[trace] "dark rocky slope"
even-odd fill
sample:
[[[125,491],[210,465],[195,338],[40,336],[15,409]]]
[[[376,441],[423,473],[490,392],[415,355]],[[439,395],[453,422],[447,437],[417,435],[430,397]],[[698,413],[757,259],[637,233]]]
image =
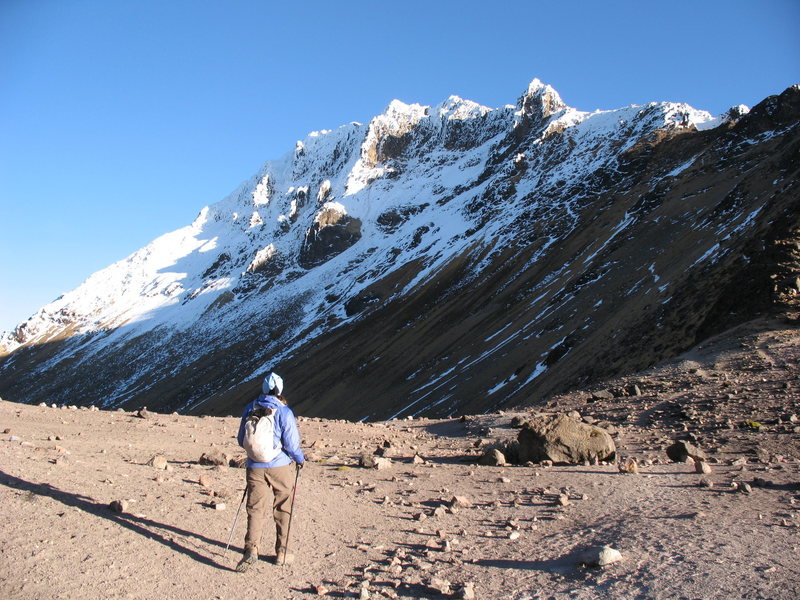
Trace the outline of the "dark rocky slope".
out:
[[[536,402],[549,395],[613,375],[633,372],[679,354],[704,339],[763,313],[796,316],[800,251],[800,195],[797,188],[800,151],[798,90],[794,87],[778,97],[767,99],[736,125],[703,132],[687,131],[641,143],[624,154],[618,169],[597,172],[580,188],[562,190],[563,197],[577,198],[581,206],[579,225],[533,265],[530,260],[537,249],[536,214],[519,223],[519,244],[481,249],[479,253],[453,261],[446,271],[408,297],[376,305],[365,318],[311,341],[281,367],[293,384],[293,395],[301,413],[330,416],[385,418],[390,415],[472,413]],[[256,391],[256,382],[226,393],[214,410],[232,412]],[[528,379],[542,364],[547,370],[512,394],[486,393],[507,379]],[[489,338],[500,330],[523,332],[484,362],[479,359],[503,338]],[[627,216],[632,224],[590,260],[585,259]],[[697,255],[689,251],[702,245],[719,248],[713,257],[692,268]],[[491,262],[478,281],[470,280],[469,273],[489,255]],[[379,300],[394,283],[381,279],[369,293]],[[695,157],[692,165],[674,178],[658,178]],[[660,296],[643,291],[667,280],[669,288]],[[661,280],[654,283],[647,267],[655,263]],[[431,373],[441,376],[428,389],[419,389],[433,380]],[[750,228],[737,228],[752,216]]]

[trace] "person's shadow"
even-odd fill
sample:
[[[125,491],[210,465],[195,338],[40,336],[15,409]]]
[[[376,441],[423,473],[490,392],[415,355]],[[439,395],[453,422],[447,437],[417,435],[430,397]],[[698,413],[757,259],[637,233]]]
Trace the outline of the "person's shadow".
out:
[[[233,569],[180,543],[169,533],[196,539],[221,549],[225,546],[222,542],[166,524],[128,513],[115,513],[109,507],[86,496],[63,491],[47,483],[36,484],[6,473],[0,469],[0,484],[12,488],[26,491],[30,493],[51,498],[67,506],[74,507],[94,516],[107,519],[140,535],[165,545],[172,550],[182,553],[199,562],[218,569],[232,571]],[[214,554],[224,559],[222,550]]]

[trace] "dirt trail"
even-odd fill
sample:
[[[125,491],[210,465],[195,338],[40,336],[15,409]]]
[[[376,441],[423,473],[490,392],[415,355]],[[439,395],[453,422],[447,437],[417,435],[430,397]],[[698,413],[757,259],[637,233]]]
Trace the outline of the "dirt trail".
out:
[[[300,418],[303,445],[312,459],[301,475],[291,541],[298,561],[290,567],[276,567],[268,554],[245,575],[232,571],[240,555],[246,515],[242,511],[229,554],[222,553],[245,485],[243,469],[198,465],[201,454],[216,449],[237,457],[242,454],[235,441],[238,419],[152,414],[146,420],[132,414],[0,403],[0,455],[0,596],[5,598],[174,599],[311,598],[319,591],[334,597],[443,598],[443,579],[450,583],[450,597],[460,597],[467,582],[477,598],[797,598],[800,594],[800,422],[799,344],[797,330],[759,325],[718,338],[679,360],[632,378],[607,383],[610,390],[637,383],[642,395],[595,400],[587,390],[550,399],[547,411],[579,411],[583,417],[614,425],[619,454],[639,460],[640,474],[620,474],[617,465],[484,467],[473,464],[481,450],[475,443],[516,436],[510,420],[527,410],[447,421],[413,420],[368,424]],[[711,455],[712,474],[697,475],[692,464],[670,463],[663,450],[673,439],[689,436]],[[578,553],[590,545],[611,545],[622,553],[623,561],[601,569],[582,568]],[[393,463],[385,470],[358,468],[358,456],[384,446]],[[168,458],[167,471],[147,464],[157,453]],[[467,498],[471,506],[448,508],[454,495]],[[113,500],[126,500],[127,510],[119,514],[108,507]],[[749,483],[750,494],[734,489],[731,482]],[[272,548],[273,532],[266,530],[263,547]],[[568,505],[558,504],[559,494],[567,494]],[[225,501],[226,509],[216,510],[212,503]]]

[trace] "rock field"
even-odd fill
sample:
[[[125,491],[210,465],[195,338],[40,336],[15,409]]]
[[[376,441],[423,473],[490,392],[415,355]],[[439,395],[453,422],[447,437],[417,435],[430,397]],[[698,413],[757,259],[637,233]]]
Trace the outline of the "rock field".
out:
[[[797,598],[800,591],[800,335],[786,323],[755,321],[711,340],[674,361],[629,378],[544,400],[540,406],[449,420],[411,419],[363,424],[298,416],[308,463],[300,475],[290,542],[296,562],[279,568],[268,554],[244,575],[233,570],[241,555],[246,516],[242,509],[228,553],[224,551],[244,490],[244,471],[234,466],[243,455],[235,440],[239,417],[194,417],[148,411],[124,412],[0,402],[0,597],[13,599],[74,598],[108,599],[385,598]],[[616,461],[586,461],[576,465],[541,463],[478,465],[487,451],[514,445],[522,423],[539,413],[564,414],[609,431],[617,448]],[[689,449],[687,462],[672,462],[666,451],[679,440]],[[274,531],[265,529],[263,548],[271,548]]]

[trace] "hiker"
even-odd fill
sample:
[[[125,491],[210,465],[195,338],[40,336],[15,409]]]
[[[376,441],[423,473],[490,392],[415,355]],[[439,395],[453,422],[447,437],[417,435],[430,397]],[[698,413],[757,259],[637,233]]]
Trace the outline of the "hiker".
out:
[[[258,560],[258,552],[264,520],[269,503],[270,489],[272,493],[272,511],[276,527],[276,564],[291,564],[294,556],[287,552],[288,534],[292,505],[293,487],[305,460],[300,444],[300,437],[295,416],[282,395],[283,381],[279,375],[271,372],[265,379],[262,386],[263,393],[245,407],[238,434],[238,443],[248,451],[246,476],[247,488],[247,528],[243,557],[236,567],[236,571],[243,572]],[[264,427],[273,435],[268,435],[267,448],[259,453],[258,449],[253,447],[258,431]]]

